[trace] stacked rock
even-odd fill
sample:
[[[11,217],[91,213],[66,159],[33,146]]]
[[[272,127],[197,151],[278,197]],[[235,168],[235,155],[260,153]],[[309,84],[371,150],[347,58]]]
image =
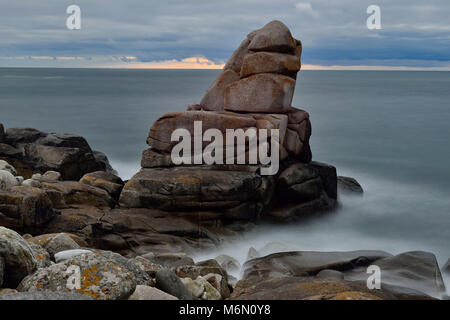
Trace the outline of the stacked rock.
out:
[[[201,212],[212,219],[218,217],[211,210],[230,219],[243,218],[254,219],[278,197],[273,193],[284,192],[278,188],[280,172],[274,178],[259,174],[262,163],[249,162],[251,148],[245,140],[245,150],[231,143],[232,152],[230,157],[226,151],[231,145],[224,137],[229,129],[246,131],[255,128],[259,146],[266,137],[261,135],[261,130],[273,136],[273,129],[278,130],[278,148],[281,171],[293,163],[313,166],[309,141],[311,134],[311,126],[308,112],[291,107],[295,88],[297,75],[301,67],[302,43],[294,38],[289,30],[281,21],[272,21],[263,27],[250,33],[233,54],[218,77],[209,88],[200,103],[188,106],[187,111],[169,113],[162,116],[151,127],[147,140],[150,148],[144,151],[141,163],[142,169],[125,186],[121,194],[120,203],[123,207],[148,207],[171,211],[182,210]],[[195,159],[199,151],[191,141],[192,153],[188,162],[174,163],[171,154],[179,141],[172,141],[172,135],[176,129],[183,129],[195,138],[200,121],[202,132],[212,128],[221,134],[224,161],[208,163],[199,167]],[[310,170],[298,165],[294,170],[295,174],[287,179],[284,187],[295,189],[293,198],[288,200],[296,204],[314,200],[323,196],[324,180],[331,181],[326,177],[318,177],[326,171],[328,176],[335,176],[335,169],[331,167]],[[298,186],[318,180],[322,184],[311,188],[310,184],[304,188]],[[201,140],[202,149],[211,143]],[[245,159],[244,163],[237,161],[228,161],[231,157],[235,160]],[[335,191],[327,195],[335,200]],[[328,190],[336,188],[334,180]],[[272,155],[272,141],[268,152]],[[309,174],[301,174],[302,169]]]

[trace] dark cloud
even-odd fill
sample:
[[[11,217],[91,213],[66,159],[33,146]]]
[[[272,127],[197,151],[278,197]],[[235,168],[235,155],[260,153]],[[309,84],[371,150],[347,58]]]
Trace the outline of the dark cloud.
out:
[[[303,62],[310,64],[334,64],[338,62],[382,64],[386,61],[420,61],[434,65],[439,61],[446,65],[450,59],[450,3],[446,0],[357,0],[269,0],[265,1],[249,0],[206,1],[94,0],[63,1],[59,0],[0,0],[0,56],[29,56],[33,55],[52,56],[135,56],[142,61],[169,59],[180,59],[191,56],[201,55],[215,61],[226,60],[246,34],[273,19],[282,20],[304,44]],[[65,26],[67,6],[75,3],[82,8],[82,30],[67,30]],[[366,25],[366,8],[374,2],[381,7],[382,30],[367,30]]]

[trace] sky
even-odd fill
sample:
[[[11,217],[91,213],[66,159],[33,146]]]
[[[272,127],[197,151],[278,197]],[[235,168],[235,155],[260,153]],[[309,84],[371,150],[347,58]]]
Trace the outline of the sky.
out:
[[[139,68],[220,68],[249,32],[259,28],[272,20],[281,20],[290,28],[294,37],[301,40],[303,44],[302,64],[304,69],[415,69],[450,70],[450,0],[221,0],[192,1],[162,0],[0,0],[0,67],[106,67]],[[75,4],[81,8],[81,30],[70,30],[66,27],[67,7]],[[366,22],[370,15],[365,11],[371,5],[379,5],[381,14],[381,30],[368,30]]]

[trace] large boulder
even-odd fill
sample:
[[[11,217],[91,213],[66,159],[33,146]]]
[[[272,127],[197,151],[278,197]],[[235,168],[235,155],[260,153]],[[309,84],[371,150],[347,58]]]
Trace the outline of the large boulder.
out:
[[[265,182],[266,178],[252,172],[240,171],[209,170],[202,167],[178,167],[169,169],[143,169],[127,182],[121,194],[119,205],[130,208],[156,208],[164,210],[194,210],[223,209],[234,207],[247,202],[263,202],[264,196],[268,191],[268,187]]]
[[[381,287],[391,291],[399,296],[413,290],[427,294],[431,296],[438,297],[444,295],[446,290],[438,263],[434,254],[427,252],[417,251],[403,253],[395,256],[387,257],[375,260],[372,264],[380,268],[381,272]],[[362,267],[349,270],[344,274],[347,280],[366,282],[370,274],[367,274],[367,269]]]
[[[179,141],[171,141],[172,132],[178,129],[185,129],[189,131],[192,137],[194,137],[194,121],[201,121],[203,132],[211,128],[220,130],[221,132],[225,133],[227,129],[244,129],[256,126],[256,120],[249,116],[226,112],[218,113],[206,111],[184,111],[165,114],[156,121],[151,128],[146,142],[154,149],[170,153],[173,147]]]
[[[111,173],[104,171],[98,171],[86,174],[80,179],[80,183],[88,185],[105,190],[112,198],[118,200],[121,191],[123,187],[124,183],[120,177]]]
[[[10,171],[4,170],[0,170],[0,190],[4,190],[12,187],[17,186],[20,184],[15,177]]]
[[[9,171],[14,177],[15,175],[16,177],[17,173],[16,169],[7,162],[3,160],[0,160],[0,171],[5,170],[5,171]]]
[[[30,178],[32,174],[37,172],[42,173],[51,170],[60,172],[64,180],[78,180],[86,173],[106,169],[105,163],[97,160],[89,145],[83,137],[77,135],[48,133],[42,132],[35,129],[25,128],[9,128],[6,133],[2,143],[7,145],[0,147],[0,159],[5,160],[15,167],[19,175]]]
[[[12,230],[0,226],[0,256],[4,263],[4,287],[15,288],[23,278],[35,271],[37,267],[37,262],[32,249],[24,239],[19,234]]]
[[[179,300],[178,298],[174,296],[164,292],[156,288],[148,286],[141,285],[137,285],[136,289],[132,295],[130,296],[128,300]]]
[[[23,230],[32,231],[37,229],[51,220],[55,215],[51,200],[45,192],[37,188],[22,186],[16,186],[4,191],[0,191],[0,224],[6,227]]]
[[[285,54],[273,52],[256,52],[256,53],[245,55],[243,62],[240,75],[242,79],[251,75],[262,73],[274,73],[281,74],[295,78],[297,73],[300,69],[300,60],[296,55]]]
[[[200,103],[202,109],[210,111],[217,111],[219,112],[224,110],[224,96],[226,87],[230,84],[240,79],[240,75],[233,70],[229,69],[223,71],[213,83],[207,91],[202,99]]]
[[[280,113],[287,113],[291,105],[295,88],[295,80],[287,76],[268,73],[262,73],[253,75],[235,82],[226,87],[224,102],[224,108],[229,111],[244,112]]]
[[[127,259],[118,254],[105,251],[94,251],[96,252],[82,254],[49,267],[40,269],[34,273],[23,279],[17,289],[22,292],[57,291],[72,292],[81,294],[99,300],[114,300],[127,299],[134,291],[138,284],[146,284],[149,279],[148,275],[141,271],[140,268]]]
[[[294,53],[297,46],[297,44],[295,40],[292,36],[290,31],[282,22],[278,21],[271,21],[262,28],[253,32],[249,35],[250,41],[248,49],[252,51],[260,51],[279,52]]]
[[[248,261],[244,264],[244,279],[285,277],[306,276],[315,275],[321,271],[326,269],[337,270],[347,270],[361,265],[368,266],[370,263],[383,258],[392,256],[386,252],[378,251],[362,251],[340,252],[325,252],[303,251],[296,252],[285,252],[272,254],[264,257],[255,259]]]
[[[192,294],[183,283],[179,277],[172,271],[167,269],[162,269],[156,273],[156,288],[157,288],[171,295],[176,297],[181,300],[193,300]]]
[[[66,207],[70,205],[81,205],[99,207],[114,207],[116,202],[108,192],[105,186],[101,189],[98,185],[94,187],[88,184],[72,181],[59,181],[57,182],[45,182],[41,183],[41,189],[49,195],[52,200],[53,205],[57,208]]]

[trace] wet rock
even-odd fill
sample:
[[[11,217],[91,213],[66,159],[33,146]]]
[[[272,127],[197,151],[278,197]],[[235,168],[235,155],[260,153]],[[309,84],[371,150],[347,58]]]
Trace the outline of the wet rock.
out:
[[[19,234],[12,230],[0,226],[0,256],[3,260],[5,265],[4,269],[3,284],[4,287],[15,288],[23,278],[35,271],[37,267],[37,262],[32,249],[24,239]]]
[[[316,276],[317,278],[322,279],[330,279],[343,280],[344,278],[344,274],[341,272],[336,270],[332,270],[327,269],[320,271]]]
[[[223,268],[229,273],[230,272],[236,272],[240,270],[241,266],[239,262],[240,261],[238,261],[232,257],[227,255],[220,255],[215,258],[215,259],[220,265]]]
[[[418,251],[414,251],[375,260],[372,264],[379,267],[381,271],[381,287],[386,290],[390,290],[393,294],[398,295],[407,294],[413,290],[433,296],[440,296],[445,294],[445,287],[439,267],[436,258],[433,253]],[[345,273],[345,280],[360,281],[366,282],[370,274],[367,273],[365,268],[355,268]]]
[[[192,294],[186,287],[177,275],[172,271],[167,269],[163,269],[156,273],[156,288],[157,288],[167,293],[176,297],[181,300],[193,300]]]
[[[195,298],[201,298],[205,290],[205,287],[203,282],[189,278],[181,278],[182,283],[186,286],[186,287],[192,294]]]
[[[362,187],[354,178],[348,177],[339,176],[338,178],[337,176],[337,184],[339,192],[346,193],[357,194],[361,194],[364,192]]]
[[[211,284],[219,293],[221,298],[224,299],[228,298],[230,295],[230,290],[228,285],[228,281],[226,281],[222,275],[216,274],[208,274],[202,277]]]
[[[168,252],[170,253],[156,253],[152,258],[148,258],[150,261],[168,268],[175,268],[179,266],[190,265],[194,265],[194,262],[192,258],[188,256],[184,253]]]
[[[156,288],[148,286],[138,285],[136,289],[132,295],[130,296],[128,300],[179,300],[177,297],[173,296],[162,291]]]
[[[325,252],[303,251],[297,251],[295,252],[285,252],[272,254],[264,257],[255,259],[248,261],[244,264],[244,279],[255,278],[285,277],[315,275],[321,271],[329,269],[340,271],[350,269],[358,266],[362,264],[367,267],[371,263],[381,258],[390,257],[390,254],[380,251],[361,251],[339,252]]]

